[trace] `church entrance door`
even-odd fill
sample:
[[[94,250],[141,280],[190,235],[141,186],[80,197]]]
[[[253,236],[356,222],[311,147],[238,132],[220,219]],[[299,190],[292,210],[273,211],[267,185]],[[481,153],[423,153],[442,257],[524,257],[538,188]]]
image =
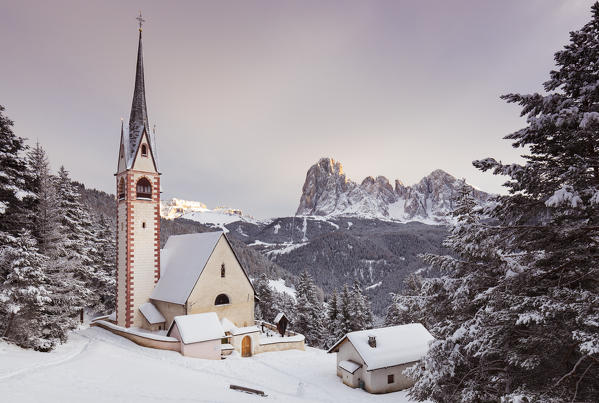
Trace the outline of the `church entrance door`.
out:
[[[242,340],[242,344],[241,348],[242,352],[242,357],[250,357],[251,355],[251,339],[249,336],[245,336]]]

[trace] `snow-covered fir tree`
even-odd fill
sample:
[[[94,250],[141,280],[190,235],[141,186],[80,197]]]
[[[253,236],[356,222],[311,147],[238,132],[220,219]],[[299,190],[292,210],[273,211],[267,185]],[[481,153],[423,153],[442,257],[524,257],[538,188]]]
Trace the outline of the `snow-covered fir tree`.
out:
[[[354,331],[372,328],[373,324],[373,315],[369,300],[363,292],[359,282],[355,279],[351,292],[351,304],[350,308],[351,318],[351,329]]]
[[[352,312],[351,314],[352,299],[350,291],[347,285],[348,284],[344,284],[342,291],[338,298],[338,313],[336,321],[334,327],[333,325],[335,339],[337,340],[347,333],[353,331],[352,324]]]
[[[26,188],[26,182],[28,178],[27,166],[23,154],[26,150],[24,139],[15,135],[12,129],[13,122],[4,115],[5,108],[0,104],[0,232],[7,232],[13,235],[17,235],[21,231],[26,220],[26,212],[23,205],[23,198],[28,195]]]
[[[90,301],[87,304],[96,312],[104,314],[112,312],[115,308],[116,288],[116,255],[115,234],[113,228],[101,214],[92,228],[92,238],[87,240],[95,247],[88,248],[90,255],[92,271],[90,281],[87,286],[91,291]]]
[[[337,328],[337,323],[339,315],[339,299],[338,294],[336,288],[332,293],[330,297],[327,305],[326,318],[326,326],[327,332],[326,343],[326,347],[332,346],[338,339],[340,337]]]
[[[60,227],[61,242],[56,255],[55,268],[56,274],[63,275],[68,279],[68,288],[64,289],[63,295],[69,297],[68,309],[73,313],[87,307],[93,307],[93,293],[90,286],[95,282],[95,268],[92,256],[98,252],[95,242],[91,219],[86,209],[81,205],[79,193],[73,184],[66,169],[61,165],[56,182],[56,188],[59,208],[61,212]]]
[[[599,2],[592,5],[592,20],[579,31],[571,33],[569,44],[555,55],[557,67],[544,85],[546,94],[510,94],[503,97],[506,101],[521,104],[528,126],[507,136],[514,146],[528,149],[524,164],[504,164],[491,158],[474,162],[478,168],[508,177],[508,195],[496,197],[483,211],[465,199],[460,203],[458,221],[445,244],[454,252],[451,256],[426,256],[425,261],[444,273],[440,278],[422,280],[423,308],[442,303],[446,315],[436,317],[430,330],[439,339],[432,346],[421,367],[417,366],[410,373],[418,379],[411,393],[413,397],[438,401],[511,401],[525,397],[530,401],[556,402],[569,401],[596,401],[599,394],[599,278],[597,274],[597,258],[599,254],[599,63]]]
[[[259,278],[254,281],[253,285],[257,296],[258,296],[259,300],[256,306],[260,310],[261,318],[267,322],[273,323],[272,322],[277,314],[277,309],[273,292],[269,284],[269,281],[265,273],[262,273]]]
[[[43,254],[50,255],[56,253],[57,245],[61,242],[59,229],[60,227],[60,213],[56,191],[55,179],[50,172],[50,166],[46,152],[40,144],[36,143],[35,147],[30,150],[27,156],[27,162],[29,173],[28,187],[34,196],[29,206],[32,226],[31,227],[32,233],[38,241],[38,247]]]
[[[48,259],[38,252],[35,239],[26,231],[16,238],[3,232],[0,235],[0,270],[3,280],[0,284],[0,334],[4,338],[26,348],[32,348],[43,351],[48,351],[56,345],[57,341],[49,335],[46,328],[47,322],[44,308],[51,302],[50,294],[47,289],[47,280],[44,269]]]
[[[425,327],[429,327],[432,317],[424,312],[435,308],[427,306],[425,310],[423,304],[427,302],[427,299],[423,299],[420,294],[422,285],[422,278],[418,273],[413,273],[404,280],[404,288],[401,293],[391,293],[391,303],[387,309],[384,324],[390,326],[412,323],[423,323]]]
[[[323,345],[325,341],[324,310],[323,304],[320,300],[316,291],[316,287],[310,274],[306,270],[299,276],[296,288],[296,306],[294,318],[292,325],[294,330],[304,335],[308,344],[315,347],[319,347]]]

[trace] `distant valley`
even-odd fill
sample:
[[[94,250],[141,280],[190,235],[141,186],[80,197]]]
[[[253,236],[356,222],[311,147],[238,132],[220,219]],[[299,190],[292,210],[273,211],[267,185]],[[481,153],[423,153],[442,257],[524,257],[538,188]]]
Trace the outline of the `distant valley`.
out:
[[[193,227],[192,222],[202,225],[196,230],[221,229],[227,232],[240,249],[244,246],[267,258],[276,274],[268,273],[270,278],[286,277],[289,286],[293,278],[305,269],[315,278],[317,284],[327,293],[358,280],[370,296],[375,314],[382,315],[389,302],[389,293],[400,290],[406,276],[424,266],[417,254],[428,252],[442,253],[442,241],[446,235],[447,214],[453,207],[453,201],[461,184],[459,180],[444,171],[436,170],[413,186],[406,186],[396,179],[394,188],[385,177],[367,178],[359,184],[346,177],[340,163],[324,157],[308,169],[296,216],[257,220],[238,209],[222,208],[210,209],[201,203],[177,199],[165,200],[162,204],[162,215],[183,228]],[[484,203],[490,195],[472,187],[473,196]]]

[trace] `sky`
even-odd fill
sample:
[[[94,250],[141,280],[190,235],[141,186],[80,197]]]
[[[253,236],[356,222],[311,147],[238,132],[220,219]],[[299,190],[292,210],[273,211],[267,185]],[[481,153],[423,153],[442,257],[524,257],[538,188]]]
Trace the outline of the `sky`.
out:
[[[383,175],[410,185],[436,169],[442,169],[488,192],[502,192],[505,179],[475,170],[471,161],[489,156],[507,162],[519,162],[522,150],[513,149],[504,136],[526,125],[518,107],[501,101],[498,96],[512,92],[528,93],[540,91],[554,65],[553,54],[567,44],[570,31],[581,28],[590,18],[591,0],[505,0],[405,1],[401,0],[203,1],[0,1],[0,104],[6,107],[5,114],[15,122],[14,133],[46,148],[54,169],[62,165],[87,186],[114,193],[121,117],[128,121],[133,91],[137,42],[137,15],[140,9],[146,21],[143,32],[146,92],[150,125],[156,125],[163,196],[200,201],[211,207],[228,206],[259,218],[294,215],[307,169],[322,157],[331,157],[341,162],[348,177],[360,183],[365,176]]]

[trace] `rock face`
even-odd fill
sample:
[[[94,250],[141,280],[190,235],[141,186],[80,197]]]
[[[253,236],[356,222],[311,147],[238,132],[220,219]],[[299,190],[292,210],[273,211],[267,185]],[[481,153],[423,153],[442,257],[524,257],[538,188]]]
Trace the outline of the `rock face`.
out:
[[[453,202],[461,185],[461,181],[442,170],[436,170],[412,186],[405,186],[401,181],[395,180],[393,187],[387,178],[382,176],[366,178],[359,184],[347,178],[343,171],[341,163],[330,158],[322,158],[308,170],[296,214],[303,216],[337,216],[390,219],[401,221],[421,221],[431,223],[441,223],[446,221],[446,214],[453,209]],[[472,188],[473,196],[480,201],[486,201],[490,194]]]

